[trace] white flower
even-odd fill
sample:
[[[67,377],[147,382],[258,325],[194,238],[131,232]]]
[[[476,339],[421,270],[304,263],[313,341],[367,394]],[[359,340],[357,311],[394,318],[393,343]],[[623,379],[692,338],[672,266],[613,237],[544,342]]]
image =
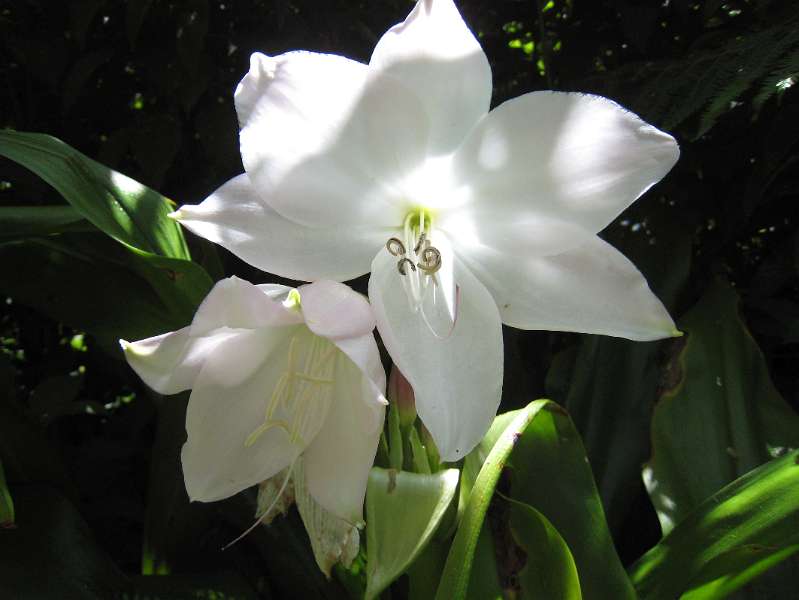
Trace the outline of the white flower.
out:
[[[373,462],[383,425],[385,377],[373,333],[374,317],[366,299],[343,284],[321,280],[295,289],[274,285],[254,285],[234,277],[218,282],[198,309],[191,325],[178,331],[131,343],[121,341],[128,362],[149,386],[164,395],[192,389],[186,417],[187,440],[181,454],[186,487],[191,500],[212,501],[222,499],[268,479],[287,468],[289,472],[301,455],[308,492],[324,509],[351,524],[360,524],[368,474]]]
[[[458,460],[480,440],[496,412],[501,393],[503,354],[500,322],[518,328],[586,332],[650,341],[676,334],[673,322],[636,267],[596,235],[672,168],[680,153],[674,140],[608,99],[582,94],[535,92],[510,100],[488,112],[492,88],[488,60],[451,0],[420,0],[404,23],[394,26],[380,39],[368,65],[336,56],[295,51],[272,58],[256,53],[234,96],[240,124],[240,146],[246,173],[227,182],[200,205],[183,207],[173,215],[194,232],[223,245],[246,261],[266,271],[301,280],[324,278],[346,280],[371,271],[369,295],[382,339],[396,364],[414,387],[418,414],[434,437],[444,460]]]

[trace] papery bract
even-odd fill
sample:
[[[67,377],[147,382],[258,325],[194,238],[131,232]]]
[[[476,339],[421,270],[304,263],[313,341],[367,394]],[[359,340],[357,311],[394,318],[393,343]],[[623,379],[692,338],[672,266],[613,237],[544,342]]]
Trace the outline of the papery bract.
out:
[[[371,271],[369,295],[382,339],[393,359],[414,387],[417,410],[446,460],[458,460],[481,439],[495,414],[501,395],[503,359],[501,323],[524,329],[545,329],[614,335],[636,340],[653,340],[678,334],[671,318],[632,263],[596,235],[672,168],[680,153],[675,140],[608,99],[573,93],[533,92],[506,102],[489,112],[492,83],[488,60],[451,0],[420,0],[404,23],[391,28],[379,41],[368,65],[332,55],[293,51],[273,58],[256,53],[235,95],[245,173],[227,182],[199,206],[184,206],[174,214],[189,230],[221,244],[260,269],[292,278],[345,280]]]
[[[210,501],[222,499],[292,468],[301,456],[306,489],[324,509],[352,525],[360,524],[367,478],[374,459],[384,419],[385,376],[373,334],[374,317],[366,299],[339,282],[319,281],[293,289],[277,285],[254,285],[233,276],[216,284],[199,308],[190,327],[133,343],[122,342],[127,361],[149,386],[164,395],[191,389],[186,420],[187,439],[181,454],[186,487],[191,500]]]

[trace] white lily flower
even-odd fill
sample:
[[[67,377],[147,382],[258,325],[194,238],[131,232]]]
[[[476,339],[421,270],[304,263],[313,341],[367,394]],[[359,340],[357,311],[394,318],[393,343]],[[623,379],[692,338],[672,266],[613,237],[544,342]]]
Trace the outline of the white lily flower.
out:
[[[632,263],[596,235],[672,168],[680,153],[675,140],[608,99],[583,94],[535,92],[507,101],[489,112],[492,84],[487,58],[451,0],[419,0],[405,22],[390,29],[379,41],[368,65],[333,55],[295,51],[274,57],[256,53],[235,95],[245,173],[225,183],[199,206],[184,206],[173,215],[191,231],[223,245],[249,263],[271,273],[302,280],[325,278],[345,280],[370,272],[369,294],[381,336],[392,358],[414,387],[418,413],[447,461],[458,460],[480,440],[490,424],[500,401],[503,361],[501,322],[517,328],[571,331],[652,340],[678,334],[669,315]]]
[[[375,456],[385,416],[385,376],[373,334],[374,316],[366,299],[343,284],[324,280],[293,289],[277,285],[254,285],[233,276],[216,284],[199,308],[190,327],[132,343],[121,341],[128,362],[149,386],[164,395],[192,389],[186,416],[187,440],[181,453],[186,488],[191,500],[217,501],[270,478],[285,469],[289,474],[300,456],[308,493],[327,511],[352,525],[362,522],[362,506],[369,472]]]

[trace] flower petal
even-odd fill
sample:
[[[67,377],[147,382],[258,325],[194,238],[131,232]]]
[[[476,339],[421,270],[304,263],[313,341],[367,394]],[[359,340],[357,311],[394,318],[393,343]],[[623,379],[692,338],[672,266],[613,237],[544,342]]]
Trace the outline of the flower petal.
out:
[[[344,284],[323,280],[298,287],[305,324],[316,334],[333,340],[363,336],[372,332],[375,326],[374,316],[367,299]]]
[[[347,280],[368,273],[375,250],[385,243],[386,235],[376,230],[354,227],[309,228],[287,219],[265,204],[256,193],[247,174],[242,174],[228,181],[200,204],[183,206],[174,216],[189,230],[226,248],[243,260],[264,271],[292,279],[308,281],[324,278]]]
[[[487,209],[500,210],[508,218],[540,215],[580,225],[591,233],[599,232],[629,205],[668,173],[678,158],[679,148],[672,137],[658,130],[610,100],[597,96],[551,92],[533,92],[508,101],[491,111],[473,131],[456,154],[454,170],[474,203],[486,203]]]
[[[369,378],[364,375],[359,367],[345,356],[340,355],[336,371],[336,380],[334,386],[334,403],[323,426],[303,455],[306,483],[312,496],[325,509],[354,525],[362,521],[362,510],[368,475],[373,463],[382,429],[385,407],[381,394],[377,393]],[[371,343],[377,349],[373,337]]]
[[[503,371],[503,350],[500,318],[495,302],[486,289],[458,259],[455,263],[454,277],[459,287],[459,302],[456,322],[450,336],[442,339],[433,334],[419,313],[412,312],[396,267],[396,259],[383,249],[374,259],[369,284],[369,295],[381,337],[394,362],[414,388],[418,414],[434,438],[443,460],[452,461],[460,459],[480,441],[492,422],[500,401]]]
[[[492,90],[491,70],[487,59],[480,45],[466,25],[452,0],[420,0],[404,22],[393,27],[384,34],[375,48],[370,61],[370,68],[390,74],[404,83],[418,95],[430,120],[431,133],[429,150],[431,154],[444,154],[454,150],[473,126],[485,115],[489,108]]]
[[[243,163],[258,194],[273,208],[288,219],[313,227],[398,225],[403,217],[403,193],[393,185],[423,161],[427,145],[428,125],[419,100],[400,83],[380,73],[371,76],[365,65],[337,56],[304,52],[292,52],[272,58],[259,54],[252,54],[250,70],[237,89],[235,99],[241,127],[240,140]]]
[[[306,360],[314,337],[303,325],[242,332],[218,346],[205,363],[194,384],[187,411],[186,426],[188,437],[182,453],[183,470],[187,490],[192,500],[213,501],[227,497],[271,477],[292,463],[314,437],[326,418],[331,396],[321,395],[309,398],[299,398],[303,395],[299,389],[286,401],[280,401],[280,385],[287,372],[295,370],[288,363],[300,364]],[[241,361],[249,362],[252,355],[262,359],[246,378],[230,376],[240,369]],[[271,406],[270,423],[284,422],[286,427],[265,427]],[[299,437],[295,440],[292,435],[297,421]],[[311,401],[314,408],[298,414],[298,410],[308,409]]]
[[[198,308],[191,325],[191,336],[200,336],[221,327],[244,329],[254,329],[266,326],[277,326],[303,323],[300,313],[286,309],[281,302],[274,300],[256,286],[240,278],[233,276],[217,282]]]
[[[508,203],[489,205],[481,203],[467,205],[444,214],[438,226],[447,234],[450,239],[456,240],[460,250],[485,251],[489,250],[505,255],[507,260],[514,261],[520,257],[543,256],[560,253],[578,246],[595,236],[579,224],[551,218],[545,215],[537,214],[527,206],[521,207]]]
[[[629,260],[609,244],[595,235],[591,240],[570,251],[555,256],[519,258],[509,260],[507,256],[490,250],[461,252],[460,256],[494,296],[505,324],[522,329],[534,329],[601,334],[643,341],[654,340],[677,335],[674,323],[662,304],[650,290],[643,276]]]
[[[238,332],[230,330],[221,330],[212,335],[197,337],[190,337],[190,327],[186,327],[174,332],[168,333],[134,342],[120,341],[128,363],[147,385],[159,393],[166,395],[178,393],[192,387],[199,372],[208,356],[214,352],[218,345]]]

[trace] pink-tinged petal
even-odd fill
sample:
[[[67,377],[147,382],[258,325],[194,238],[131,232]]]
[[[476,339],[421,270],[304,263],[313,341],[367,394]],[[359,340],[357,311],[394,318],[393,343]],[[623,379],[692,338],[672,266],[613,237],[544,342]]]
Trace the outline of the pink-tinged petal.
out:
[[[208,356],[212,354],[218,346],[237,332],[232,330],[219,330],[210,335],[199,337],[190,337],[190,327],[186,327],[174,332],[168,333],[134,342],[120,341],[128,363],[147,385],[159,393],[167,395],[181,392],[192,387],[199,372]]]
[[[459,192],[476,204],[484,205],[486,213],[494,213],[498,222],[506,223],[543,217],[580,226],[590,233],[598,233],[627,207],[668,173],[679,157],[679,149],[674,139],[608,99],[582,94],[550,92],[533,92],[508,101],[491,111],[471,133],[455,156],[455,177],[464,184]]]
[[[303,325],[244,332],[220,345],[205,363],[194,384],[187,411],[186,426],[188,437],[182,452],[183,472],[190,499],[209,502],[225,498],[271,477],[292,463],[313,439],[325,421],[332,399],[330,394],[319,394],[310,399],[314,402],[313,410],[309,410],[308,399],[297,401],[303,390],[295,389],[292,402],[276,401],[288,371],[305,362],[312,349],[313,336]],[[261,359],[245,378],[230,375],[241,371],[241,361],[250,362],[253,355]],[[286,427],[264,425],[268,420],[272,423],[284,423]]]
[[[443,459],[447,461],[458,461],[480,441],[491,424],[500,401],[503,375],[503,349],[501,323],[496,304],[486,289],[459,260],[455,261],[454,278],[459,288],[456,322],[449,336],[443,339],[433,333],[418,310],[414,312],[405,293],[395,258],[384,249],[374,258],[369,285],[369,296],[376,318],[378,331],[392,359],[414,388],[418,415],[432,435]]]
[[[464,22],[452,0],[419,0],[405,21],[391,28],[379,41],[370,60],[370,68],[392,75],[414,91],[421,100],[431,125],[430,144],[429,150],[433,154],[445,154],[455,149],[469,131],[488,111],[492,92],[491,70],[487,59],[479,43]]]
[[[264,271],[292,279],[308,281],[324,278],[339,280],[352,279],[368,272],[374,252],[385,243],[386,235],[378,230],[358,227],[346,227],[310,228],[285,218],[267,205],[256,193],[247,175],[243,174],[228,181],[199,205],[185,205],[173,215],[189,230],[226,248],[246,262]]]
[[[304,468],[308,490],[321,506],[336,516],[354,524],[362,522],[362,510],[368,475],[373,463],[382,429],[385,407],[381,393],[377,394],[371,381],[363,374],[358,366],[344,356],[340,356],[334,388],[335,401],[323,426],[303,455]]]
[[[278,301],[272,299],[256,286],[240,278],[234,276],[218,281],[198,308],[191,326],[191,335],[197,337],[221,327],[237,329],[255,329],[267,326],[282,326],[302,323],[302,317],[295,311],[289,310]]]
[[[642,341],[654,340],[679,335],[671,318],[662,304],[650,290],[643,276],[629,260],[599,237],[593,236],[590,240],[567,252],[547,257],[512,257],[490,250],[461,250],[459,255],[494,296],[505,324],[522,329],[535,329],[600,334]]]
[[[241,127],[240,140],[243,163],[257,193],[277,212],[295,222],[314,227],[396,226],[402,219],[404,193],[396,184],[423,161],[427,146],[428,124],[419,100],[400,83],[382,74],[371,74],[365,65],[337,56],[304,52],[292,52],[275,57],[253,54],[249,72],[237,89],[235,97]]]
[[[299,287],[302,310],[306,325],[316,334],[334,340],[363,336],[371,333],[375,326],[374,315],[367,299],[346,285],[328,280],[322,280]]]

